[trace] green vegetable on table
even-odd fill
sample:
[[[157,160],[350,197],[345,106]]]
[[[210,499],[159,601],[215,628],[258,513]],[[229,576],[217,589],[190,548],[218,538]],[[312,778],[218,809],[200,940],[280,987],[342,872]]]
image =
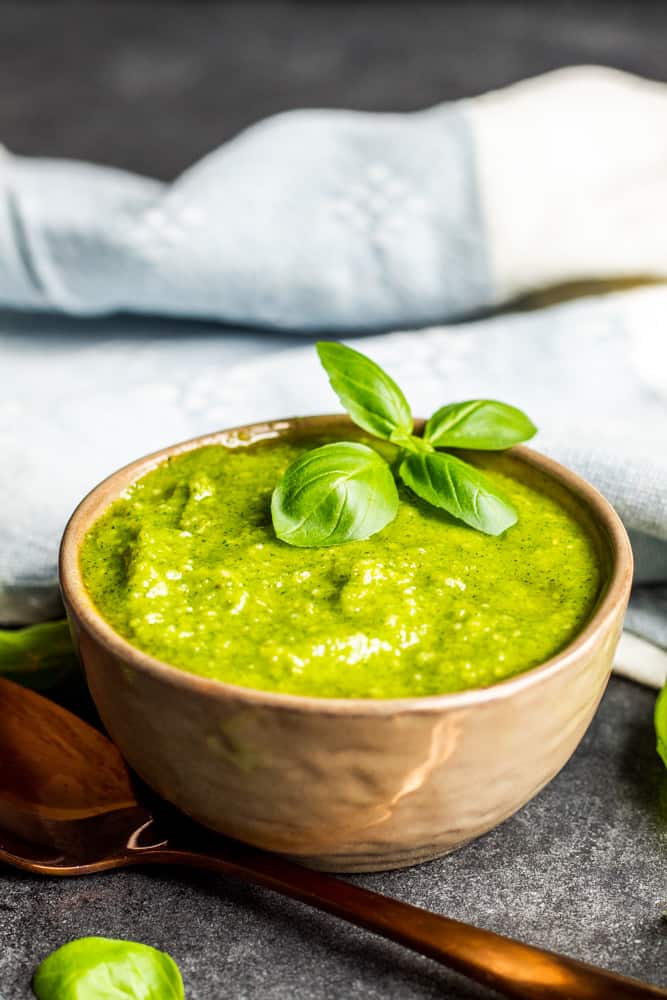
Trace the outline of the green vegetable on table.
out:
[[[667,768],[667,685],[664,686],[658,697],[656,704],[654,717],[657,742],[657,750]]]
[[[67,620],[39,624],[13,630],[0,630],[0,675],[23,684],[36,690],[47,690],[56,686],[68,676],[76,666],[76,659]]]
[[[66,944],[47,957],[38,967],[33,978],[33,989],[38,1000],[185,1000],[184,987],[178,967],[169,955],[149,946],[135,942],[94,937],[84,937]]]
[[[407,400],[394,380],[368,357],[338,342],[320,342],[316,347],[331,384],[355,424],[372,435],[393,443],[399,450],[395,470],[405,485],[422,499],[478,531],[497,536],[516,523],[517,514],[509,499],[482,473],[461,459],[437,449],[503,450],[532,437],[537,430],[527,416],[516,408],[494,400],[474,400],[442,406],[427,422],[422,438],[413,434],[413,418]],[[273,492],[271,510],[276,536],[291,545],[305,547],[327,546],[368,538],[395,519],[398,509],[398,494],[390,465],[377,452],[363,444],[341,441],[319,447],[298,458],[287,470]]]

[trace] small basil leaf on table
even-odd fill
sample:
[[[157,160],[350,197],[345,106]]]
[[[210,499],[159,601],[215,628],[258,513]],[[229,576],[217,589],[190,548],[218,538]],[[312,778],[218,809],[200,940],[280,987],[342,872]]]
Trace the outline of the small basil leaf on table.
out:
[[[424,433],[424,438],[436,447],[467,448],[481,450],[502,450],[533,437],[537,429],[530,419],[519,409],[496,400],[471,400],[442,406],[428,421]]]
[[[40,964],[33,977],[33,989],[38,1000],[185,1000],[184,987],[178,967],[170,956],[149,946],[140,943],[95,937],[87,937],[70,942],[51,954]]]
[[[274,527],[277,537],[294,546],[311,547],[335,545],[347,541],[365,539],[379,531],[395,518],[398,508],[397,488],[389,466],[373,449],[356,442],[336,442],[308,451],[291,464],[273,492],[271,510]]]
[[[396,383],[378,365],[362,354],[338,342],[321,342],[317,344],[319,358],[329,377],[330,383],[345,408],[355,423],[370,433],[389,440],[394,433],[411,434],[413,423],[410,408],[404,395]]]
[[[0,675],[37,690],[47,690],[56,686],[76,668],[76,658],[67,621],[62,621],[43,623],[13,630],[0,629]]]
[[[399,475],[406,485],[425,501],[444,510],[469,526],[490,535],[498,535],[517,522],[517,513],[512,505],[483,474],[475,468],[448,454],[436,452],[428,453],[407,453],[399,468]]]
[[[657,750],[667,768],[667,684],[660,693],[656,702],[654,719],[657,742]]]

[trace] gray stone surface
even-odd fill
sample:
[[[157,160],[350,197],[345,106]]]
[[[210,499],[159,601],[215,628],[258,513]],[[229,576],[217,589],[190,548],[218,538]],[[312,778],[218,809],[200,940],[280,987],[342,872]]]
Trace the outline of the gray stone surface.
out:
[[[667,986],[667,925],[660,915],[667,905],[667,774],[654,751],[651,715],[654,693],[615,678],[581,747],[560,775],[535,799],[502,826],[448,857],[406,871],[356,877],[361,884],[430,909]],[[409,952],[298,904],[221,877],[183,871],[137,870],[67,881],[42,879],[0,868],[0,997],[4,1000],[30,1000],[30,974],[42,956],[71,938],[92,934],[138,939],[169,951],[182,967],[188,1000],[318,1000],[362,998],[413,1000],[441,997],[481,1000],[493,994]]]
[[[667,80],[665,53],[667,4],[646,0],[555,0],[546,4],[525,0],[471,0],[467,2],[305,2],[278,0],[238,3],[154,2],[115,0],[111,2],[6,0],[0,6],[0,141],[18,153],[66,156],[97,160],[169,179],[213,146],[264,115],[295,107],[335,106],[368,110],[408,110],[485,91],[565,64],[597,62]]]
[[[233,4],[19,2],[0,4],[0,141],[18,153],[90,158],[169,178],[217,143],[263,115],[294,106],[334,105],[374,110],[409,109],[478,92],[567,63],[598,61],[666,80],[667,4],[630,1],[536,4],[529,2],[358,4],[280,2]],[[667,902],[667,776],[653,750],[652,692],[614,679],[583,745],[558,778],[514,818],[453,856],[408,871],[358,878],[376,890],[667,986],[667,925],[660,919]],[[273,895],[209,875],[144,870],[60,883],[0,869],[0,1000],[29,1000],[31,971],[45,954],[74,936],[97,934],[135,938],[169,950],[183,968],[188,1000],[328,1000],[332,998],[482,998],[491,994],[401,949]]]

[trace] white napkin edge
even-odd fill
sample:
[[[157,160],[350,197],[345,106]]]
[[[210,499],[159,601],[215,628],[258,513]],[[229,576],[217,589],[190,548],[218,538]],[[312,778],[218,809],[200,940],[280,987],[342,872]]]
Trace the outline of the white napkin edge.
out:
[[[614,673],[655,689],[661,689],[667,682],[667,651],[631,632],[624,630],[621,636],[614,660]]]

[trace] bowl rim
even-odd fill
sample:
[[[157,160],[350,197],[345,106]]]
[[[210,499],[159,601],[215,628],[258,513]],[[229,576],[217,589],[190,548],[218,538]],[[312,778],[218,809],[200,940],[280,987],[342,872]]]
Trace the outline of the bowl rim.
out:
[[[563,486],[592,516],[609,546],[611,566],[606,588],[588,622],[558,654],[535,666],[490,686],[432,695],[390,699],[314,697],[254,689],[195,674],[156,658],[132,645],[106,622],[89,597],[82,579],[78,550],[89,528],[124,489],[170,457],[213,444],[237,447],[299,431],[351,428],[355,426],[346,414],[326,414],[244,424],[201,435],[157,450],[124,465],[94,487],[78,504],[66,525],[59,551],[59,582],[68,614],[85,628],[113,656],[175,688],[187,689],[194,693],[283,710],[358,717],[442,712],[505,699],[568,669],[596,644],[608,625],[626,605],[632,581],[633,560],[629,537],[615,509],[593,485],[560,463],[526,446],[516,446],[505,452]],[[425,421],[415,418],[415,429],[421,429]]]

